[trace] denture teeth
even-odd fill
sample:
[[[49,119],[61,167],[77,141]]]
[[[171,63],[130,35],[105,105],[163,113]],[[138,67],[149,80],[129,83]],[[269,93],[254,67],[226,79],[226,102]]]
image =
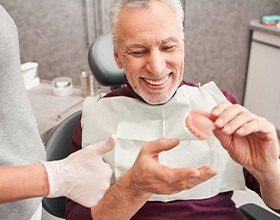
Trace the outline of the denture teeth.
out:
[[[202,140],[205,140],[209,138],[212,132],[215,128],[215,126],[214,122],[215,118],[213,116],[206,112],[198,110],[192,110],[188,115],[186,119],[185,120],[185,124],[186,126],[193,135]]]

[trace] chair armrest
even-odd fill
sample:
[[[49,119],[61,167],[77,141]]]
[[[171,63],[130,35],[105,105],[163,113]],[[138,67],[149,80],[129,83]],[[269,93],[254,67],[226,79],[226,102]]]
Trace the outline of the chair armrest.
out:
[[[280,220],[280,217],[279,217],[273,213],[255,204],[250,203],[240,206],[239,208],[247,220]]]

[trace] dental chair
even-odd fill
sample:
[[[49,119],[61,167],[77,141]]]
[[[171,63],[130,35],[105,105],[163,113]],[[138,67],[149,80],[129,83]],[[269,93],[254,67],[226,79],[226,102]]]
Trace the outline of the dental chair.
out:
[[[119,69],[114,59],[113,52],[113,48],[111,31],[107,33],[99,36],[90,46],[88,54],[88,60],[92,73],[97,81],[103,86],[110,86],[112,90],[115,87],[121,86],[124,82],[124,73],[123,69]]]
[[[72,137],[76,124],[78,120],[81,115],[81,111],[77,111],[68,117],[57,126],[53,131],[45,143],[46,152],[47,156],[47,161],[50,161],[62,159],[66,157],[71,153],[72,143]],[[47,216],[41,220],[49,220],[51,219],[56,220],[61,219],[65,219],[65,197],[53,198],[48,198],[44,197],[42,201],[43,208],[43,216]],[[44,211],[48,212],[44,214]]]
[[[113,45],[111,40],[112,38],[111,33],[106,33],[95,40],[91,45],[89,49],[88,57],[88,61],[93,74],[96,79],[101,85],[109,87],[113,90],[114,89],[124,84],[124,74],[123,70],[119,69],[116,64],[113,55]],[[81,114],[81,111],[78,111],[67,118],[59,125],[55,129],[52,133],[49,138],[45,143],[47,155],[47,160],[49,161],[61,159],[66,157],[70,154],[72,145],[72,135],[77,121]],[[61,197],[59,198],[43,198],[42,204],[43,206],[43,216],[42,220],[51,220],[65,219],[65,197]]]
[[[88,56],[88,60],[92,73],[97,81],[104,86],[109,86],[112,88],[124,84],[124,71],[121,69],[119,69],[115,62],[113,52],[112,36],[110,32],[99,36],[91,45],[89,49]],[[280,220],[280,218],[271,212],[263,208],[256,204],[249,203],[240,206],[239,208],[244,216],[248,220]]]
[[[280,220],[280,217],[265,209],[260,206],[257,205],[252,203],[248,203],[241,206],[239,208],[244,216],[247,220]]]

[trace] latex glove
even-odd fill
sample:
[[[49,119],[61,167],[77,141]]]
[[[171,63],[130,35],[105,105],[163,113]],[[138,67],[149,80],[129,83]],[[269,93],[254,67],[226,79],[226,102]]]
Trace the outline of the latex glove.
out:
[[[46,197],[57,197],[64,196],[84,206],[89,207],[96,205],[110,186],[110,182],[112,171],[109,165],[103,161],[103,155],[113,149],[116,143],[116,139],[114,135],[112,135],[103,143],[96,145],[90,145],[70,155],[66,158],[61,160],[45,162],[42,162],[45,166],[48,177],[49,185],[49,195]]]

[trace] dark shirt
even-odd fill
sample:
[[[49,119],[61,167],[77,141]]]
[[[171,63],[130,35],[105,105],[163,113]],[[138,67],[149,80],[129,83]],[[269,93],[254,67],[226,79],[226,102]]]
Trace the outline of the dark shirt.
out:
[[[193,220],[200,220],[204,219],[211,220],[240,220],[244,218],[239,209],[235,205],[231,198],[232,198],[233,192],[229,192],[221,193],[209,199],[177,201],[167,202],[159,202],[155,201],[151,202],[146,202],[143,206],[131,219],[136,220],[178,220],[190,219]],[[71,200],[67,199],[66,204],[66,218],[69,220],[77,220],[81,219],[86,220],[92,220],[90,209],[83,206]],[[136,94],[128,84],[127,85],[108,94],[104,97],[125,96],[142,100],[143,99]],[[260,188],[257,181],[247,170],[243,169],[243,171],[247,187],[260,195]],[[81,141],[82,133],[81,122],[79,121],[74,132],[72,142],[73,152],[81,149]],[[226,90],[221,90],[225,96],[231,103],[235,104],[239,103],[236,97]],[[196,84],[184,81],[179,85],[197,86]]]

